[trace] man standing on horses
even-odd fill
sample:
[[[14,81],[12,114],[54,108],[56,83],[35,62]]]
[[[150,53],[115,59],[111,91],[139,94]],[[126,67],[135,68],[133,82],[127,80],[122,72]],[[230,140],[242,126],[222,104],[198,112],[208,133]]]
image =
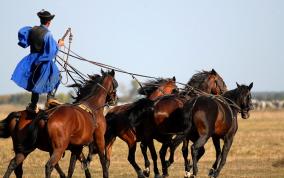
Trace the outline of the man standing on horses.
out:
[[[51,33],[48,28],[51,23],[51,20],[56,16],[47,11],[43,10],[37,13],[37,14],[40,19],[41,26],[28,27],[30,26],[21,28],[18,33],[18,38],[19,40],[18,45],[24,48],[30,47],[30,54],[23,58],[17,66],[13,74],[11,79],[19,86],[27,90],[28,91],[32,92],[31,103],[27,106],[27,110],[31,112],[37,112],[37,103],[39,99],[39,95],[43,93],[47,93],[47,100],[48,100],[54,97],[53,91],[56,90],[60,82],[60,73],[53,59],[55,58],[58,51],[59,46],[64,46],[64,41],[59,39],[58,43],[55,41]]]

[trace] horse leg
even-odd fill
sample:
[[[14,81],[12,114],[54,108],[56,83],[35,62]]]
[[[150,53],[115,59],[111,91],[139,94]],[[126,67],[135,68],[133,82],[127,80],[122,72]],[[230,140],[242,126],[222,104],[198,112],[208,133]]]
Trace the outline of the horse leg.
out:
[[[93,142],[89,144],[88,149],[89,147],[89,152],[87,158],[87,164],[89,164],[91,162],[93,154],[94,154],[95,147],[95,143]]]
[[[209,177],[213,177],[214,176],[214,172],[216,171],[218,164],[221,158],[221,150],[220,143],[220,139],[215,137],[212,137],[213,143],[215,148],[216,154],[216,159],[210,170],[208,175]]]
[[[191,176],[190,169],[191,169],[190,162],[188,159],[188,148],[189,140],[187,139],[186,138],[183,142],[182,150],[184,161],[185,170],[185,174],[184,177],[187,178]]]
[[[16,176],[16,178],[22,178],[23,174],[23,162],[19,164],[14,171],[14,172]]]
[[[60,177],[61,178],[66,178],[66,177],[65,173],[64,173],[59,165],[60,164],[56,164],[54,168],[55,168],[58,173]],[[50,155],[51,157],[51,153],[49,153]]]
[[[88,168],[88,162],[83,153],[81,151],[81,154],[79,156],[79,161],[80,161],[85,172],[85,177],[87,178],[91,178],[91,176],[90,172]]]
[[[16,169],[19,165],[23,166],[21,165],[25,159],[27,155],[26,153],[26,155],[22,153],[17,153],[14,158],[10,161],[9,165],[3,177],[3,178],[7,178],[10,177],[10,176],[14,170],[15,171],[17,172],[15,172],[17,176],[17,173],[20,173],[18,172],[23,170],[20,168],[16,171]]]
[[[168,146],[168,144],[163,143],[161,148],[159,152],[161,162],[162,166],[163,177],[167,177],[169,176],[168,171],[167,162],[166,164],[165,158]]]
[[[169,160],[166,161],[167,167],[168,167],[172,166],[170,165],[174,163],[174,153],[176,149],[184,139],[184,136],[182,135],[178,135],[171,141],[170,148],[170,153]]]
[[[107,166],[108,170],[109,169],[110,163],[110,159],[112,151],[112,147],[114,142],[116,139],[116,137],[113,138],[107,143],[106,148],[106,152]]]
[[[143,156],[144,158],[145,169],[143,170],[143,174],[147,177],[151,176],[150,175],[150,162],[148,158],[147,151],[147,147],[142,141],[140,144],[140,148]]]
[[[70,160],[68,171],[68,176],[66,177],[71,178],[74,172],[75,167],[77,158],[77,153],[76,153],[73,151],[71,151],[71,155]]]
[[[63,154],[65,150],[66,149],[54,149],[54,150],[50,158],[46,164],[45,167],[45,172],[46,178],[50,178],[51,174],[52,171],[56,164],[58,164],[58,162]]]
[[[143,178],[145,177],[141,169],[136,162],[135,158],[136,146],[137,146],[136,142],[132,144],[129,143],[128,146],[129,147],[128,160],[135,170],[138,176],[138,178]]]
[[[65,173],[64,173],[58,163],[57,165],[56,163],[55,168],[56,170],[60,176],[60,178],[66,178],[66,177]]]
[[[217,178],[220,173],[220,172],[224,165],[225,165],[227,156],[230,149],[233,141],[233,137],[229,138],[226,138],[225,136],[224,143],[221,154],[221,158],[220,163],[218,167],[214,173],[212,177],[215,178]]]
[[[155,178],[161,178],[158,167],[157,162],[157,155],[154,145],[153,139],[152,139],[146,143],[148,143],[148,145],[151,155],[153,162],[154,168]]]
[[[100,160],[101,165],[103,170],[103,178],[107,178],[109,177],[108,174],[107,162],[106,158],[105,149],[105,145],[104,132],[100,132],[95,134],[95,142],[97,147]]]
[[[209,137],[208,138],[207,134],[203,134],[205,135],[201,135],[197,140],[191,147],[192,156],[193,166],[193,175],[191,175],[191,177],[195,177],[198,171],[197,163],[198,159],[199,149],[203,147],[207,141]]]

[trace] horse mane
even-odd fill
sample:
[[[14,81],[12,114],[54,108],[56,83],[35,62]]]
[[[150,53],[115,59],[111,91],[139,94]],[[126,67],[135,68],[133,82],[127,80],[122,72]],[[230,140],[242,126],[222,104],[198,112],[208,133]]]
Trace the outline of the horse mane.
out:
[[[191,78],[187,83],[187,85],[191,86],[195,88],[200,88],[204,82],[208,77],[208,76],[212,74],[210,73],[212,72],[203,70],[201,71],[200,71],[193,75]]]
[[[248,87],[245,85],[241,85],[241,86],[231,90],[227,91],[220,96],[222,96],[230,99],[234,101],[236,101],[240,95],[248,90]]]
[[[88,75],[88,79],[82,81],[78,80],[74,85],[70,85],[76,88],[77,88],[77,96],[72,98],[76,99],[75,100],[74,103],[78,102],[82,100],[85,100],[93,96],[93,95],[99,87],[101,86],[96,84],[101,84],[106,76],[110,75],[114,76],[114,72],[113,70],[105,72],[103,70],[102,72],[102,76],[101,76],[97,74],[92,75]],[[113,87],[117,89],[118,85],[117,81],[113,78]]]
[[[141,86],[138,90],[138,94],[143,95],[149,96],[150,95],[158,88],[163,84],[169,81],[170,80],[172,79],[168,78],[159,78],[157,79],[149,80],[144,83],[143,82],[142,88]]]
[[[74,103],[76,103],[83,99],[89,98],[94,92],[98,86],[97,84],[101,82],[103,78],[99,75],[97,74],[93,74],[95,75],[88,75],[88,79],[84,80],[76,80],[76,83],[68,86],[68,87],[72,87],[75,88],[76,92],[76,96],[72,96],[73,100],[74,98]]]
[[[210,75],[214,75],[218,76],[218,77],[221,81],[223,84],[225,88],[227,88],[225,83],[224,81],[214,69],[215,74],[212,74],[212,71],[201,70],[203,71],[199,71],[191,77],[191,79],[187,82],[187,86],[185,86],[185,90],[190,90],[190,87],[189,86],[202,90],[204,89],[204,84],[207,80],[207,79]]]

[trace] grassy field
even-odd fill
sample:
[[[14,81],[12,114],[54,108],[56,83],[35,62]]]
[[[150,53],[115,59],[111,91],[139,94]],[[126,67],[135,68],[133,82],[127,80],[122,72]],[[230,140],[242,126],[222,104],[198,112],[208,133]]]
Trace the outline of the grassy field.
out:
[[[247,120],[239,119],[239,129],[237,133],[231,150],[228,156],[227,162],[222,171],[220,177],[223,178],[284,178],[284,111],[263,111],[261,112],[252,112],[251,117]],[[127,159],[127,155],[128,149],[126,144],[120,140],[118,138],[114,146],[110,169],[110,178],[135,178],[136,176],[134,170],[128,162]],[[49,157],[47,153],[36,150],[27,159],[24,164],[24,177],[28,177],[32,178],[37,177],[44,177],[44,166]],[[199,164],[199,177],[207,177],[207,174],[215,158],[215,151],[211,140],[210,139],[206,145],[206,153],[200,161]],[[0,175],[3,175],[7,167],[9,162],[13,155],[11,139],[0,139]],[[170,178],[179,178],[183,177],[183,161],[180,147],[176,152],[175,163],[169,170]],[[102,177],[100,163],[99,165],[98,157],[96,156],[90,166],[93,177]],[[7,113],[15,108],[11,106],[0,106],[0,118],[6,117]],[[66,152],[66,156],[59,162],[66,173],[69,162],[70,153]],[[79,163],[78,163],[73,177],[84,177],[83,171]],[[137,150],[137,161],[142,168],[143,164],[140,149]],[[53,177],[58,177],[56,171],[53,171]],[[156,142],[157,150],[160,148],[160,144]],[[20,109],[21,107],[16,108]]]

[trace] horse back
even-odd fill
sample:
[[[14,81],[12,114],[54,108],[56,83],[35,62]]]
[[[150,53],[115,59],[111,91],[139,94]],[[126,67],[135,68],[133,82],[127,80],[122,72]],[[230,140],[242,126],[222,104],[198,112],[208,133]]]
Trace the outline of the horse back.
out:
[[[191,116],[193,127],[194,130],[200,135],[206,134],[211,135],[215,135],[219,137],[223,137],[231,130],[232,130],[233,125],[230,108],[223,103],[221,102],[217,99],[213,97],[204,96],[200,96],[190,101],[189,103],[185,104],[185,109],[184,107],[185,113],[189,116]]]
[[[174,96],[171,96],[167,97],[163,97],[157,101],[155,102],[154,107],[154,121],[156,125],[162,124],[166,119],[170,117],[173,113],[182,108],[184,103],[183,102],[180,98]]]
[[[76,106],[61,106],[57,108],[56,109],[56,110],[51,113],[50,114],[47,124],[47,128],[49,137],[53,140],[61,140],[63,145],[64,144],[81,145],[87,144],[93,141],[93,133],[96,125],[94,119],[91,114],[87,112]]]

